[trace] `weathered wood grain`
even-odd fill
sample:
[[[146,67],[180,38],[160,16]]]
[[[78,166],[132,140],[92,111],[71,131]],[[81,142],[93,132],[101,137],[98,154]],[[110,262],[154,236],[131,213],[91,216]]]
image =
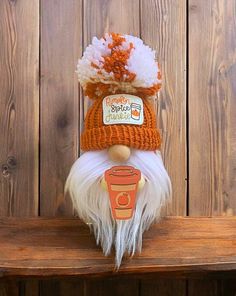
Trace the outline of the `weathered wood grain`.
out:
[[[2,0],[0,4],[0,77],[0,153],[0,216],[18,216],[37,215],[38,209],[38,161],[39,95],[38,75],[39,67],[39,20],[38,1],[12,1]]]
[[[160,64],[163,82],[159,97],[157,103],[158,126],[161,131],[163,142],[161,149],[165,164],[170,175],[173,187],[173,196],[172,203],[167,205],[162,214],[182,215],[186,215],[186,186],[187,169],[186,164],[186,67],[186,1],[162,0],[141,0],[140,18],[141,38],[150,46],[156,50],[157,58]],[[163,295],[185,295],[186,283],[182,280],[177,280],[166,286],[167,282],[162,280],[155,280],[142,283],[141,295],[155,295],[152,293]]]
[[[153,0],[143,1],[141,8],[141,37],[146,43],[156,50],[162,73],[162,88],[160,92],[160,97],[158,101],[158,123],[163,139],[162,151],[166,166],[171,178],[173,186],[173,202],[168,208],[166,213],[176,215],[186,215],[186,179],[187,175],[186,160],[186,65],[186,1],[163,0],[161,1]]]
[[[26,0],[12,1],[4,0],[0,2],[0,111],[0,216],[34,216],[38,214],[38,163],[39,151],[38,147],[39,135],[39,0],[34,0],[30,1]],[[25,284],[12,281],[10,282],[2,283],[0,287],[0,295],[20,295],[20,287]],[[31,295],[36,291],[30,281],[26,284],[31,287]]]
[[[64,183],[72,164],[78,156],[78,93],[77,80],[75,72],[77,59],[81,54],[82,46],[82,2],[74,0],[64,0],[57,2],[50,0],[41,0],[41,83],[40,114],[41,114],[40,127],[40,215],[73,215],[72,202],[64,197]]]
[[[142,253],[124,261],[119,271],[114,271],[114,259],[113,255],[105,257],[100,248],[96,243],[87,226],[83,224],[77,219],[51,219],[41,218],[23,219],[11,218],[0,219],[0,235],[2,239],[0,243],[0,263],[1,277],[10,276],[39,276],[43,277],[54,276],[86,276],[90,275],[97,276],[129,274],[141,274],[158,272],[169,273],[178,271],[186,273],[193,272],[236,270],[236,254],[235,250],[236,238],[235,228],[236,224],[236,217],[214,218],[205,218],[166,218],[147,232],[144,238]]]
[[[139,14],[139,1],[137,0],[132,1],[118,0],[105,1],[101,0],[87,0],[84,4],[84,45],[86,46],[90,43],[93,36],[102,37],[105,32],[115,32],[123,34],[132,34],[135,36],[139,36],[140,31]]]
[[[192,0],[189,3],[189,122],[189,152],[190,162],[189,166],[190,180],[189,184],[190,192],[189,203],[190,207],[189,210],[191,215],[206,215],[233,214],[236,209],[236,202],[235,198],[236,186],[236,176],[235,172],[236,164],[236,102],[235,98],[236,86],[236,56],[235,52],[236,44],[236,29],[235,25],[236,17],[236,1],[220,1],[214,0],[206,1],[202,0],[198,1]]]
[[[66,178],[73,163],[78,156],[79,130],[79,94],[76,73],[75,74],[77,59],[81,56],[82,50],[82,1],[72,0],[52,1],[54,0],[41,0],[41,7],[41,83],[40,87],[41,91],[40,112],[40,186],[40,215],[53,216],[73,216],[73,209],[71,201],[69,197],[64,195],[64,185]],[[54,290],[57,294],[65,295],[63,291],[64,281],[60,282],[44,282],[40,283],[40,295],[51,295]],[[70,286],[67,286],[67,295],[71,292]]]
[[[200,1],[190,0],[189,5],[189,178],[189,215],[231,215],[235,213],[236,207],[235,195],[236,187],[236,176],[235,172],[236,164],[236,103],[235,99],[236,85],[235,81],[236,73],[236,57],[235,53],[236,45],[236,1],[201,0]],[[224,292],[230,282],[208,281],[190,281],[188,294],[192,296],[202,294],[206,291],[205,295],[230,295]]]

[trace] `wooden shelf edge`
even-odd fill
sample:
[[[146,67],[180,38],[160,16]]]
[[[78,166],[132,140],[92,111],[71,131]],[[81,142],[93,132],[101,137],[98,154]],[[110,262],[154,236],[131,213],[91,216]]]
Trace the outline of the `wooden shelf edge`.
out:
[[[103,256],[101,249],[96,244],[94,239],[87,226],[78,219],[74,218],[0,218],[0,278],[9,277],[45,277],[77,276],[84,277],[89,276],[100,277],[104,276],[158,274],[166,275],[210,273],[221,272],[235,274],[236,268],[236,217],[166,217],[144,234],[142,254],[124,260],[121,267],[118,271],[114,270],[114,253],[107,257]]]

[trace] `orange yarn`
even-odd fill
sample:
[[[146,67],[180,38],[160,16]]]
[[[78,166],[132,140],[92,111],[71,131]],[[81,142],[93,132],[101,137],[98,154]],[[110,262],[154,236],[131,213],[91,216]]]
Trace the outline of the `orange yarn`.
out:
[[[143,100],[144,116],[144,121],[141,126],[135,125],[124,124],[110,125],[104,125],[103,120],[103,114],[102,103],[103,97],[95,101],[88,111],[85,120],[84,130],[81,136],[81,147],[83,151],[92,150],[100,150],[105,149],[113,145],[118,144],[129,146],[129,147],[141,150],[156,150],[160,148],[161,141],[159,132],[156,126],[156,117],[152,107],[147,100]]]
[[[108,45],[108,48],[111,49],[111,54],[107,56],[103,56],[104,60],[104,63],[102,67],[107,73],[109,73],[113,72],[115,80],[117,81],[121,81],[130,82],[134,80],[136,76],[136,74],[128,71],[126,68],[128,59],[129,59],[132,48],[134,48],[133,43],[130,43],[128,49],[124,50],[119,49],[119,46],[121,46],[123,41],[125,41],[125,38],[119,34],[115,33],[111,33],[112,38],[113,42]],[[93,97],[96,90],[97,89],[99,89],[98,84],[95,88],[92,84],[87,86],[88,90],[87,95],[89,95],[92,91]],[[91,66],[97,69],[101,69],[93,62],[91,62]],[[105,36],[104,39],[106,39]],[[99,70],[98,75],[100,71]]]
[[[155,150],[159,148],[161,142],[159,132],[156,127],[156,116],[147,98],[154,96],[157,93],[161,86],[160,82],[153,84],[149,87],[133,87],[132,93],[143,99],[144,121],[142,125],[120,124],[105,125],[103,122],[103,111],[102,102],[104,97],[111,94],[120,94],[121,90],[119,87],[123,83],[131,83],[136,78],[136,74],[128,71],[127,63],[133,50],[135,50],[134,44],[131,42],[122,47],[123,42],[126,42],[126,38],[120,34],[112,33],[109,36],[109,41],[112,36],[107,48],[110,49],[109,55],[103,55],[103,63],[97,64],[93,60],[90,65],[95,69],[98,77],[103,77],[103,71],[110,73],[112,78],[116,83],[115,85],[110,84],[108,79],[107,81],[90,79],[84,88],[84,95],[96,101],[93,104],[90,108],[85,119],[85,129],[81,136],[81,146],[82,150],[99,150],[104,149],[116,144],[122,144],[134,148],[142,150]],[[158,69],[157,76],[159,82],[161,80],[161,74]],[[106,41],[106,35],[102,38]]]
[[[101,69],[104,69],[108,73],[112,72],[114,76],[114,80],[118,82],[131,82],[136,78],[136,74],[127,70],[127,62],[130,56],[130,53],[134,46],[132,42],[129,43],[129,48],[123,50],[118,47],[122,45],[122,42],[126,40],[122,35],[115,33],[111,33],[112,39],[112,43],[108,43],[108,48],[112,50],[110,55],[103,56],[104,62],[101,68],[93,62],[91,62],[91,66],[99,71],[97,73],[102,75]],[[92,99],[96,99],[100,97],[100,94],[103,94],[104,97],[111,93],[110,88],[110,84],[105,84],[101,82],[94,83],[92,82],[88,82],[85,89],[85,95]]]
[[[129,43],[129,48],[125,50],[117,49],[122,43],[126,39],[119,34],[111,33],[113,41],[114,42],[108,45],[108,46],[111,50],[111,54],[108,56],[104,56],[104,63],[103,67],[108,73],[112,72],[114,73],[114,77],[116,81],[123,81],[130,82],[135,79],[136,74],[134,73],[129,72],[126,68],[127,62],[130,56],[130,53],[133,47],[133,43]],[[125,79],[123,78],[126,77]]]

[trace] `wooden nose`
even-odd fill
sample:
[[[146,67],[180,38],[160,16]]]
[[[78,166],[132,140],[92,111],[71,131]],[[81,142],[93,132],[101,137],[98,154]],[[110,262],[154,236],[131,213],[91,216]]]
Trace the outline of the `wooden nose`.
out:
[[[124,162],[128,160],[131,152],[129,147],[124,145],[113,145],[108,149],[108,153],[110,160],[114,161],[115,162]]]

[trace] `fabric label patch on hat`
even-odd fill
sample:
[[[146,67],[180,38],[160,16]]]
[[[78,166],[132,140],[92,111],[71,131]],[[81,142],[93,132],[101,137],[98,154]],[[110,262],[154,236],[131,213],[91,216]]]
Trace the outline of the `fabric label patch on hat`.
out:
[[[118,94],[116,95],[112,95],[106,96],[103,100],[103,122],[105,125],[120,124],[125,124],[142,125],[144,120],[143,115],[143,103],[142,99],[136,96],[127,94]]]

